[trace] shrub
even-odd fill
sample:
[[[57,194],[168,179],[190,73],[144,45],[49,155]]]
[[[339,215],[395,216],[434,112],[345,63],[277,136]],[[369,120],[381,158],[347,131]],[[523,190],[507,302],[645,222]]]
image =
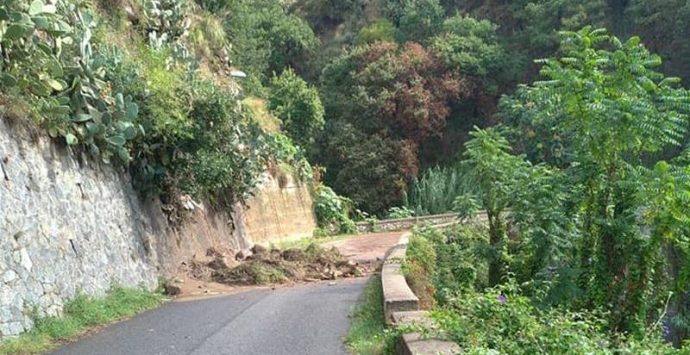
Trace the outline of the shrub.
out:
[[[356,232],[356,226],[349,216],[351,208],[351,201],[343,197],[339,196],[330,188],[323,185],[316,187],[314,206],[319,227],[337,231],[340,233],[347,234]]]
[[[172,43],[187,35],[190,25],[189,16],[190,0],[145,0],[144,11],[146,23],[145,32],[151,46],[156,49],[161,49],[165,44]]]
[[[415,214],[413,210],[411,210],[406,207],[402,206],[403,207],[392,207],[388,210],[387,215],[387,219],[398,219],[414,217]]]
[[[573,353],[582,354],[595,353],[599,354],[630,353],[673,353],[674,349],[653,332],[647,335],[643,341],[621,337],[610,337],[606,330],[607,326],[601,315],[593,312],[575,312],[559,309],[543,310],[534,306],[531,299],[521,294],[519,287],[513,281],[483,293],[469,291],[450,300],[448,307],[434,312],[433,317],[438,324],[442,333],[458,343],[466,353],[475,354],[495,353],[510,354],[556,354]]]
[[[303,149],[309,149],[324,126],[324,110],[317,90],[310,86],[291,69],[287,69],[279,76],[274,76],[271,82],[271,88],[268,100],[268,107],[271,112],[282,121],[282,126],[285,132]]]
[[[358,33],[355,40],[356,44],[361,45],[373,43],[379,41],[391,42],[395,41],[396,29],[394,25],[389,21],[382,18],[372,24],[362,28]]]
[[[82,5],[61,1],[54,4],[46,4],[41,1],[25,2],[5,1],[0,20],[0,28],[3,57],[0,63],[0,89],[11,94],[26,96],[33,105],[33,113],[39,123],[45,127],[52,138],[62,137],[68,145],[85,149],[94,156],[106,162],[113,160],[128,164],[130,160],[130,142],[141,134],[141,127],[136,123],[139,107],[129,96],[113,90],[107,81],[103,58],[92,50],[92,31],[95,26],[92,13]]]
[[[466,168],[460,167],[439,167],[437,166],[424,171],[419,178],[414,181],[410,188],[408,207],[415,210],[416,215],[437,214],[446,213],[454,210],[454,202],[457,196],[472,194],[476,188],[467,178]]]
[[[424,309],[430,309],[434,304],[434,297],[435,291],[433,281],[434,276],[436,272],[436,255],[433,243],[428,239],[421,235],[415,234],[410,238],[405,258],[402,269],[408,283],[415,294],[420,300],[420,306]]]

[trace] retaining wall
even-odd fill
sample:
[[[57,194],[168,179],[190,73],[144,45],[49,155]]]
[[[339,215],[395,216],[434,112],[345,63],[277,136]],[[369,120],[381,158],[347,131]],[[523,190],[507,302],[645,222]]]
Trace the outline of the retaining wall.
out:
[[[60,315],[65,303],[80,293],[97,296],[102,295],[113,286],[156,288],[159,277],[172,276],[181,264],[199,253],[205,253],[209,247],[246,248],[252,245],[254,236],[261,241],[298,235],[311,235],[315,226],[308,189],[290,182],[290,190],[284,191],[268,177],[246,208],[237,206],[234,211],[218,211],[202,204],[194,206],[189,223],[171,229],[160,202],[154,199],[142,200],[133,189],[128,174],[77,155],[66,148],[17,124],[13,125],[0,116],[0,338],[21,333],[33,327],[30,316],[35,308],[40,316]],[[262,223],[275,227],[262,229]],[[309,219],[301,223],[295,219]]]
[[[398,219],[380,220],[369,222],[360,222],[356,223],[358,233],[380,232],[399,231],[412,229],[414,226],[426,224],[438,226],[452,224],[458,222],[458,214],[454,213],[449,213],[445,214],[433,215]],[[486,221],[488,217],[484,211],[480,211],[475,218],[477,221]]]

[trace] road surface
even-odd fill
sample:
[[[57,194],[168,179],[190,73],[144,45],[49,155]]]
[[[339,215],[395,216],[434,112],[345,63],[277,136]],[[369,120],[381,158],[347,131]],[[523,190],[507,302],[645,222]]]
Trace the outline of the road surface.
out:
[[[170,302],[157,309],[146,312],[130,320],[110,326],[98,333],[62,347],[52,354],[107,355],[175,355],[179,354],[202,355],[230,354],[245,355],[330,355],[347,354],[343,339],[349,328],[349,315],[363,291],[367,278],[340,280],[334,283],[328,281],[273,289],[259,289],[231,295],[202,299]],[[388,248],[395,244],[400,233],[390,233],[359,237],[348,241],[338,241],[335,246],[352,259],[359,260],[383,257]]]

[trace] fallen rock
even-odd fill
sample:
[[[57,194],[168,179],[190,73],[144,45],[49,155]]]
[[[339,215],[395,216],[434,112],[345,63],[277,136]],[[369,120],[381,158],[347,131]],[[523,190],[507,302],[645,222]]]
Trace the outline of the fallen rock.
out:
[[[182,289],[178,286],[167,284],[164,288],[165,294],[171,296],[176,296],[181,294],[182,293]]]
[[[238,261],[242,261],[253,255],[252,251],[248,249],[243,249],[245,250],[241,250],[235,255],[235,259]]]
[[[226,257],[218,255],[214,258],[214,260],[208,263],[208,267],[212,269],[217,271],[218,270],[231,268],[237,265],[235,260],[228,260]]]
[[[265,253],[266,253],[267,249],[265,247],[258,244],[256,244],[249,250],[255,255],[261,255]]]
[[[296,261],[301,261],[305,259],[305,255],[303,251],[299,249],[293,248],[291,249],[287,249],[282,252],[281,256],[284,260],[293,262]]]

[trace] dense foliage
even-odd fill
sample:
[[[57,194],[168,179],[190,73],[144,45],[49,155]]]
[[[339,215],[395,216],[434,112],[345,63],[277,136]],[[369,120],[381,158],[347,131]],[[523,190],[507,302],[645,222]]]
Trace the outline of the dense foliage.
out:
[[[265,133],[254,121],[250,111],[240,103],[239,85],[228,78],[208,76],[207,71],[222,70],[224,58],[216,60],[216,56],[227,55],[228,44],[224,30],[217,27],[218,19],[208,12],[194,19],[192,11],[199,11],[192,2],[185,1],[151,0],[138,2],[126,15],[110,8],[94,10],[93,3],[64,0],[49,2],[36,0],[29,3],[8,0],[3,3],[0,13],[0,42],[3,54],[0,72],[3,102],[9,102],[5,109],[18,115],[28,115],[54,138],[60,138],[73,149],[85,151],[93,158],[125,168],[132,173],[135,187],[145,194],[159,194],[169,207],[168,212],[173,222],[180,216],[180,198],[185,194],[227,206],[247,198],[268,166],[283,163],[294,165],[299,173],[308,170],[300,153],[282,138]],[[124,28],[130,38],[123,39],[112,30],[115,25]],[[101,17],[101,11],[109,11],[115,18]]]
[[[417,176],[419,163],[417,156],[418,146],[430,137],[440,133],[450,112],[448,100],[459,97],[464,91],[463,82],[456,72],[449,70],[439,58],[420,45],[410,42],[402,48],[394,43],[378,42],[373,44],[357,47],[325,68],[322,78],[323,97],[329,121],[322,144],[324,148],[321,159],[327,170],[326,181],[335,188],[353,199],[357,205],[373,213],[380,213],[395,204],[401,202],[410,181]]]
[[[488,263],[484,252],[488,247],[487,231],[482,226],[469,224],[441,231],[425,228],[420,229],[411,237],[404,268],[408,281],[427,307],[433,307],[432,316],[437,325],[436,330],[427,330],[456,341],[466,353],[475,354],[495,353],[516,354],[549,354],[572,353],[582,354],[593,353],[603,354],[626,353],[673,353],[677,351],[669,344],[665,344],[658,329],[652,329],[642,337],[627,337],[610,331],[605,314],[597,310],[575,310],[559,307],[543,307],[547,293],[533,288],[534,284],[526,283],[518,285],[513,278],[493,288],[487,288]]]
[[[354,223],[350,218],[352,210],[352,204],[350,200],[338,195],[329,187],[321,185],[316,188],[315,195],[314,208],[319,227],[323,229],[326,234],[334,233],[351,234],[356,232],[356,227]]]
[[[517,117],[515,127],[521,133],[550,131],[546,134],[534,134],[519,146],[541,149],[553,146],[552,138],[559,135],[562,154],[534,154],[531,161],[513,151],[505,128],[475,129],[466,145],[464,166],[468,168],[467,178],[478,189],[455,201],[471,206],[474,199],[488,217],[487,229],[479,248],[464,241],[470,257],[487,266],[486,281],[491,290],[467,288],[465,280],[440,286],[439,297],[447,303],[440,316],[454,338],[464,343],[478,340],[477,346],[511,353],[558,352],[582,342],[593,349],[609,341],[611,351],[640,351],[648,346],[658,352],[664,349],[656,334],[661,333],[677,345],[687,336],[688,260],[680,261],[690,246],[690,171],[681,158],[668,162],[659,159],[659,154],[680,143],[690,124],[690,93],[678,85],[679,79],[667,78],[655,70],[662,62],[634,37],[624,42],[604,31],[586,27],[578,32],[563,32],[561,56],[543,61],[542,80],[521,88],[517,96],[504,98],[504,115]],[[431,237],[442,251],[458,243],[454,236]],[[454,270],[458,262],[448,264],[439,250],[435,269]],[[551,334],[548,324],[558,323],[559,334]],[[574,337],[560,338],[563,333],[574,332]],[[462,293],[454,298],[447,288]],[[468,331],[463,325],[478,323]],[[493,338],[492,331],[499,331],[500,338]]]
[[[282,122],[282,128],[295,142],[305,149],[310,148],[324,127],[324,110],[318,93],[315,88],[311,87],[291,69],[287,69],[279,76],[274,77],[271,82],[270,93],[268,100],[268,107]]]
[[[689,140],[690,94],[673,75],[690,79],[689,6],[685,0],[576,1],[564,0],[475,1],[455,0],[297,0],[134,0],[123,2],[60,0],[0,0],[0,101],[5,118],[27,117],[72,149],[130,171],[139,190],[160,195],[174,217],[184,194],[226,206],[248,197],[263,171],[279,168],[307,181],[315,175],[306,157],[322,166],[324,184],[315,188],[315,211],[323,231],[353,232],[352,210],[387,218],[456,211],[465,223],[480,210],[486,211],[488,227],[442,235],[430,233],[413,243],[421,252],[411,258],[407,272],[418,277],[445,313],[439,316],[449,335],[478,353],[488,349],[511,353],[557,352],[580,343],[582,349],[665,350],[654,333],[660,329],[677,346],[690,335],[690,159]],[[558,323],[563,333],[554,335],[548,324]],[[246,101],[267,107],[247,109]],[[278,121],[285,134],[279,133],[272,120]],[[473,324],[470,334],[460,324]]]
[[[475,186],[466,178],[466,167],[440,167],[436,166],[423,172],[417,180],[413,182],[408,198],[408,204],[418,215],[437,214],[442,214],[454,210],[454,204],[457,196],[465,195],[475,190]]]

